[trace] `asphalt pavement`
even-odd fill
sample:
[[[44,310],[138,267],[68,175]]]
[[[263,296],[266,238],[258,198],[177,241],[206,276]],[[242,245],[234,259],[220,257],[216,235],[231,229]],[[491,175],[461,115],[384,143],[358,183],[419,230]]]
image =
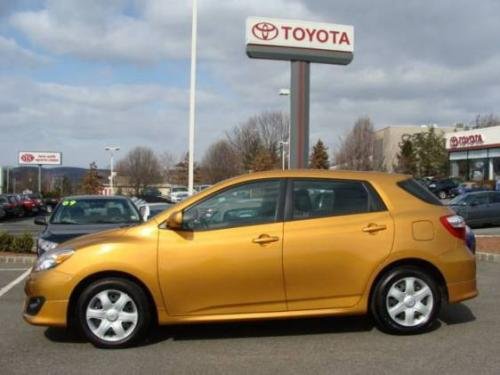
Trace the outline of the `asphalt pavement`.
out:
[[[34,217],[24,217],[22,218],[5,218],[0,221],[0,232],[7,232],[11,234],[17,235],[25,233],[30,233],[35,237],[43,228],[43,226],[37,225],[34,224]]]
[[[121,350],[98,350],[88,343],[68,334],[65,330],[31,326],[22,321],[23,283],[18,284],[0,297],[0,373],[5,374],[82,374],[90,373],[123,374],[153,373],[204,374],[236,373],[241,374],[304,374],[423,374],[498,374],[500,370],[500,357],[497,352],[500,347],[500,264],[478,262],[479,297],[444,309],[434,330],[426,334],[411,336],[391,336],[376,330],[368,318],[362,317],[288,320],[233,324],[210,324],[156,328],[148,342],[139,347]],[[0,265],[0,290],[24,272],[24,267]]]

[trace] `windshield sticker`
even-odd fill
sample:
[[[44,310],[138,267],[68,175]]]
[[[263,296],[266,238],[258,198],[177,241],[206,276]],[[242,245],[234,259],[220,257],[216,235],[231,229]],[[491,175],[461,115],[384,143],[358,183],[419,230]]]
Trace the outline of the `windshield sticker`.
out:
[[[62,204],[64,206],[72,206],[76,204],[78,202],[75,200],[65,200],[67,201],[63,201]]]

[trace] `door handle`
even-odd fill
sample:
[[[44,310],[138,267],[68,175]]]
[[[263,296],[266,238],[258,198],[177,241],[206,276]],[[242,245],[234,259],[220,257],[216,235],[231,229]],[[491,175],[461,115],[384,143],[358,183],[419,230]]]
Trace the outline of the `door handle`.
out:
[[[387,226],[385,225],[370,224],[367,226],[362,228],[362,231],[366,233],[373,233],[387,229]]]
[[[270,236],[266,234],[262,234],[264,235],[260,235],[258,238],[254,238],[252,241],[253,243],[262,244],[274,242],[279,241],[279,237],[275,236]]]

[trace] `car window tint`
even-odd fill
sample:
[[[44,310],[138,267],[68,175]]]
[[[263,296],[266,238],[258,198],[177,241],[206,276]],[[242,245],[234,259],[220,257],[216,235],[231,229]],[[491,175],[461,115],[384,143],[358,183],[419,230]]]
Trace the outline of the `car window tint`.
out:
[[[363,182],[357,181],[323,180],[298,180],[293,182],[292,207],[292,219],[301,219],[337,215],[343,215],[379,211],[386,208],[376,193],[372,188],[368,188]]]
[[[490,194],[477,194],[471,202],[477,205],[487,204],[490,202],[489,195]]]
[[[183,220],[183,228],[186,230],[209,230],[274,222],[278,220],[278,211],[280,192],[280,180],[265,180],[267,181],[254,182],[240,185],[236,187],[228,189],[216,194],[184,211]]]

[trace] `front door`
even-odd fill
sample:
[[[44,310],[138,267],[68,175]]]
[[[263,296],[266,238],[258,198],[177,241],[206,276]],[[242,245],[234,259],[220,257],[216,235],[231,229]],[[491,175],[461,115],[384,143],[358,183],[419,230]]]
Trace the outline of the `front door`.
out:
[[[381,263],[389,254],[392,248],[394,231],[393,219],[378,195],[369,184],[359,181],[317,179],[315,180],[293,180],[291,199],[292,204],[288,207],[284,230],[284,269],[287,298],[289,310],[299,310],[349,307],[356,304],[365,290],[369,278],[377,265]]]
[[[276,179],[245,183],[222,191],[187,208],[183,213],[183,230],[160,229],[159,239],[159,277],[167,312],[172,315],[183,315],[232,314],[258,312],[273,312],[286,310],[282,265],[283,223],[283,198],[284,182]]]

